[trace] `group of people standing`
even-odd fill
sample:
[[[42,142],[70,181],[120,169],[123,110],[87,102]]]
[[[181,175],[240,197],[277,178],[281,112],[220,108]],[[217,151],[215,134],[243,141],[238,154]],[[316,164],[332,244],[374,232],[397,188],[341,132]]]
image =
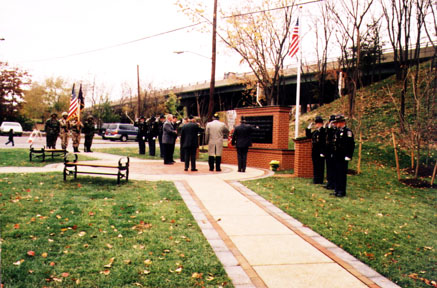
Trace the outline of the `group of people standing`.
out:
[[[221,161],[223,149],[223,142],[229,134],[229,130],[226,124],[219,120],[219,115],[216,113],[211,121],[207,123],[204,130],[193,116],[184,119],[182,123],[177,122],[177,118],[170,114],[164,118],[162,114],[158,125],[158,135],[161,153],[165,165],[171,165],[175,163],[173,157],[176,140],[180,134],[180,147],[181,161],[185,163],[184,170],[187,172],[191,165],[191,171],[198,171],[196,168],[196,156],[199,145],[200,135],[204,134],[204,138],[205,142],[208,146],[208,159],[209,171],[221,172]],[[238,172],[245,172],[248,147],[251,146],[251,127],[243,123],[235,128],[233,144],[237,146],[238,162]]]
[[[335,191],[330,194],[338,197],[342,197],[346,196],[346,191],[348,164],[352,158],[355,146],[354,136],[352,131],[346,125],[346,118],[342,115],[331,115],[327,123],[324,123],[322,116],[316,116],[314,123],[311,122],[306,130],[306,136],[312,140],[313,184],[324,184],[324,169],[326,161],[327,179],[327,184],[324,188]]]
[[[68,113],[63,111],[61,119],[58,120],[56,113],[52,113],[49,119],[45,122],[46,144],[47,148],[52,149],[56,149],[56,144],[58,137],[61,139],[61,149],[67,149],[70,136],[72,140],[72,144],[73,148],[76,153],[80,152],[79,148],[81,132],[83,132],[85,136],[84,148],[84,152],[92,152],[91,149],[93,139],[95,131],[95,125],[93,116],[89,115],[83,124],[76,115],[72,119],[68,120]]]

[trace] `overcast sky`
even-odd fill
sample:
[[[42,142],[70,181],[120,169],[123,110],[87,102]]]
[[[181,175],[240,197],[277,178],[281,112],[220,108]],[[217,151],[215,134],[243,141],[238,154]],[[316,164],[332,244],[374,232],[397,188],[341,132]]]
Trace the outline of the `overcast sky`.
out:
[[[150,83],[155,87],[162,88],[210,80],[211,60],[194,54],[195,52],[210,58],[211,52],[211,34],[189,29],[169,33],[128,44],[89,53],[84,52],[112,46],[162,33],[193,24],[185,15],[179,12],[174,0],[122,0],[0,0],[0,38],[5,38],[0,44],[0,60],[29,71],[35,81],[41,81],[48,77],[60,76],[71,82],[91,81],[95,78],[97,84],[103,83],[111,93],[119,94],[121,83],[127,82],[136,89],[137,65],[140,65],[140,78],[143,85]],[[239,57],[230,57],[232,52],[219,48],[217,57],[217,79],[222,79],[224,73],[248,68],[239,67]],[[179,55],[172,52],[181,50],[192,51]]]

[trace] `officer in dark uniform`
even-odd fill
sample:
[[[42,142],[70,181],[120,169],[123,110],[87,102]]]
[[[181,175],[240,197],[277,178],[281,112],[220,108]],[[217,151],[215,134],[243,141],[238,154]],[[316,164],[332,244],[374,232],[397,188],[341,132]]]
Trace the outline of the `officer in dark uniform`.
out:
[[[134,125],[138,127],[138,133],[137,137],[139,145],[139,154],[145,154],[146,148],[145,143],[147,139],[148,133],[148,129],[147,124],[145,121],[145,117],[143,116],[141,116],[138,121]]]
[[[158,137],[159,131],[158,122],[156,122],[156,118],[152,116],[148,121],[148,137],[149,151],[149,155],[151,156],[155,156],[156,150],[156,138]]]
[[[164,149],[162,141],[163,133],[163,125],[165,121],[165,117],[162,113],[159,118],[158,127],[158,139],[160,150],[160,157],[163,158],[164,158]]]
[[[335,172],[335,191],[334,195],[338,197],[344,197],[346,194],[347,175],[348,165],[349,161],[351,160],[353,155],[355,144],[353,132],[349,129],[346,125],[345,119],[343,115],[337,115],[335,119],[337,130],[334,136],[334,150]]]
[[[82,130],[85,136],[84,147],[84,152],[92,152],[91,149],[91,147],[95,131],[95,125],[93,116],[89,115],[91,116],[88,116],[84,124],[84,128]]]
[[[313,174],[313,184],[323,184],[324,177],[325,155],[326,138],[325,129],[323,126],[323,120],[321,116],[316,116],[315,121],[315,130],[311,131],[313,123],[310,123],[306,131],[306,137],[312,139],[312,152]]]
[[[45,123],[46,140],[47,148],[56,149],[56,142],[60,132],[60,124],[58,120],[57,119],[57,114],[52,112],[51,116]]]
[[[336,115],[331,115],[325,129],[326,129],[326,148],[325,152],[327,176],[327,185],[323,187],[329,190],[334,190],[335,188],[335,167],[334,154],[333,156],[334,150],[334,136],[336,132],[335,119]]]

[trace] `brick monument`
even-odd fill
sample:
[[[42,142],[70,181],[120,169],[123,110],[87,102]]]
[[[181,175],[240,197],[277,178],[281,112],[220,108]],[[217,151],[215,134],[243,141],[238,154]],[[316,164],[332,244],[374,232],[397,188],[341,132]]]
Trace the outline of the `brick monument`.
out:
[[[247,166],[269,169],[271,160],[278,160],[280,163],[280,170],[289,170],[294,168],[294,150],[288,149],[289,133],[290,107],[267,106],[265,107],[236,108],[236,119],[235,126],[239,125],[242,117],[252,126],[257,127],[253,135],[253,145],[249,149],[247,161]],[[224,148],[222,156],[222,163],[231,164],[237,164],[237,152],[235,147],[231,147],[229,142],[227,147]]]

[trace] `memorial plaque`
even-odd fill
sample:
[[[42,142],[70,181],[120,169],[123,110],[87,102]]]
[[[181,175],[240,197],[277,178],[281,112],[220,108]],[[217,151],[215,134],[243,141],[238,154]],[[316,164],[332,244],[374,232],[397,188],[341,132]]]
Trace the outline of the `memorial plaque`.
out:
[[[273,116],[246,116],[242,118],[245,119],[247,124],[251,125],[253,127],[252,140],[253,143],[258,143],[269,144],[273,143]]]

